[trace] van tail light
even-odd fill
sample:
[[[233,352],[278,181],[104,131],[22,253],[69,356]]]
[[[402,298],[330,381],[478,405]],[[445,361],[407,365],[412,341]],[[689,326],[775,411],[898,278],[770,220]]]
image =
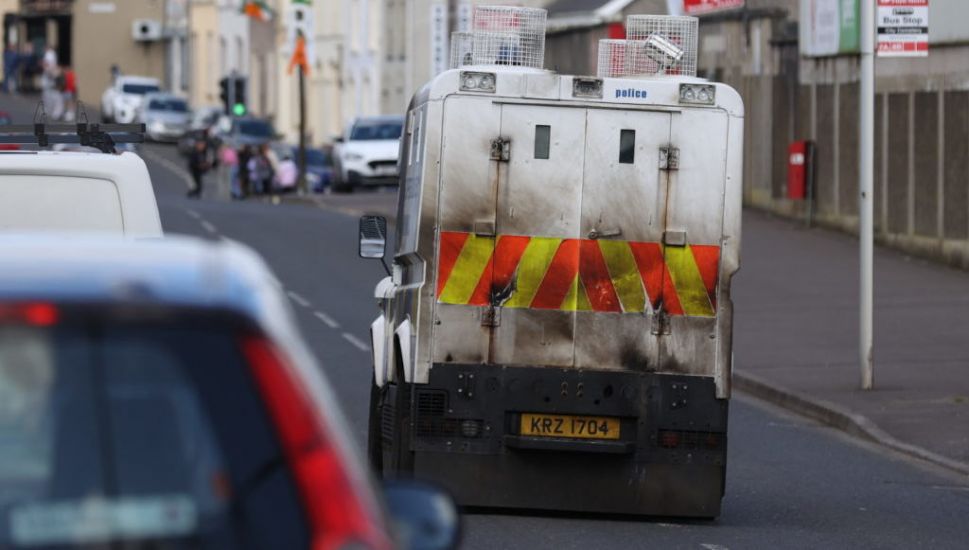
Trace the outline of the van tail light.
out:
[[[49,327],[58,323],[60,317],[60,313],[56,306],[52,304],[44,302],[25,302],[21,303],[0,304],[0,322],[11,323],[21,323],[33,326],[42,327]]]
[[[303,504],[311,530],[312,550],[335,550],[348,547],[382,549],[390,548],[390,544],[382,529],[382,524],[376,504],[357,492],[343,455],[335,446],[331,431],[315,409],[310,399],[295,378],[287,361],[271,342],[261,336],[247,336],[242,339],[242,349],[272,418]]]

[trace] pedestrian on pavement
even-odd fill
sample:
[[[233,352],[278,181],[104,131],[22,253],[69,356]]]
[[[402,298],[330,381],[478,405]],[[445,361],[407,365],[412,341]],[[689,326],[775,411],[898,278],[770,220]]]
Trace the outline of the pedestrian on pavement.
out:
[[[275,181],[275,176],[279,170],[280,160],[274,149],[267,144],[263,144],[260,148],[260,150],[267,160],[272,176],[266,191],[267,193],[273,191],[273,185]]]
[[[226,173],[228,178],[228,184],[231,198],[239,200],[243,198],[240,182],[239,157],[235,150],[231,147],[227,146],[220,147],[220,165],[222,168],[221,172]]]
[[[270,192],[273,178],[273,173],[267,152],[269,148],[267,144],[262,144],[257,151],[250,159],[247,167],[249,171],[250,184],[254,187],[257,194],[265,194]]]
[[[288,193],[295,190],[298,177],[298,168],[293,159],[291,154],[286,154],[280,163],[275,177],[276,190],[282,193]]]
[[[64,104],[64,120],[69,122],[73,121],[75,117],[77,93],[76,74],[72,68],[66,66],[62,68],[63,82],[63,87],[62,92]]]
[[[48,44],[42,59],[42,67],[46,74],[53,76],[53,75],[59,67],[57,53],[52,45]]]
[[[244,145],[237,153],[238,165],[239,183],[242,199],[252,193],[252,186],[248,168],[250,160],[253,156],[252,148],[248,145]]]
[[[191,198],[200,198],[202,194],[203,177],[210,167],[208,159],[208,154],[205,140],[200,140],[195,142],[193,150],[189,156],[188,166],[193,182],[193,188],[188,192],[187,196]]]
[[[52,119],[59,120],[63,117],[65,108],[64,98],[63,94],[64,80],[63,75],[59,67],[48,68],[45,53],[44,70],[41,77],[42,95],[45,110]]]
[[[3,58],[3,91],[9,94],[15,92],[16,84],[16,75],[19,58],[19,54],[13,46],[9,43],[4,45]]]

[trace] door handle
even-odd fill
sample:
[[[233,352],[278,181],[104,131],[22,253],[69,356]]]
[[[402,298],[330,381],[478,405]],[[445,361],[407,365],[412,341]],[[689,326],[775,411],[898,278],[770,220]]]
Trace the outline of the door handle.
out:
[[[592,229],[588,234],[588,238],[593,240],[602,238],[617,237],[622,235],[622,229],[617,227],[618,228],[604,229],[605,230]]]

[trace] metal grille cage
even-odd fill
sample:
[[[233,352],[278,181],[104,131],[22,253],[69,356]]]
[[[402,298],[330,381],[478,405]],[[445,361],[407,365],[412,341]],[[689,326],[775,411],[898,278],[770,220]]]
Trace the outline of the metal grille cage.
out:
[[[544,64],[545,31],[547,12],[543,9],[507,6],[475,6],[473,18],[473,38],[472,57],[474,65],[504,65],[528,67],[542,69]]]
[[[622,77],[626,76],[656,73],[656,64],[643,54],[647,46],[646,42],[620,39],[601,39],[599,43],[597,73],[597,77]]]
[[[620,39],[600,39],[598,45],[597,76],[601,78],[612,77],[621,77],[626,75],[626,61],[627,57],[626,52],[627,45],[626,40]]]
[[[450,51],[450,62],[449,67],[453,69],[473,64],[473,36],[471,32],[452,32],[451,36]]]
[[[635,47],[627,47],[627,66],[634,71],[626,74],[660,74],[696,76],[698,29],[698,18],[682,16],[631,15],[627,19],[626,29],[628,40],[636,42]]]

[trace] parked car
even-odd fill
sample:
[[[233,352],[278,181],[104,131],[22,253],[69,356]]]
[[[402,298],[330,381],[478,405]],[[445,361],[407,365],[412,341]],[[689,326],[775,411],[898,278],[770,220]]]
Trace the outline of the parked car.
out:
[[[103,93],[101,103],[101,113],[104,120],[122,123],[130,123],[134,122],[143,103],[146,94],[160,91],[161,87],[158,79],[140,76],[119,76],[111,86]]]
[[[112,154],[58,151],[0,151],[0,231],[94,231],[130,236],[157,237],[163,234],[150,176],[144,161],[133,153]]]
[[[106,548],[387,549],[395,546],[391,524],[403,524],[404,548],[453,548],[457,531],[456,508],[448,496],[414,483],[398,482],[385,485],[390,521],[363,460],[357,456],[331,387],[298,334],[289,305],[270,271],[256,254],[241,245],[183,238],[141,241],[83,237],[0,237],[0,410],[0,548]]]
[[[403,116],[389,116],[365,117],[356,119],[350,126],[345,135],[340,138],[334,148],[334,176],[333,191],[351,192],[355,189],[366,186],[392,185],[397,183],[399,174],[398,163],[399,143],[404,121]]]
[[[331,186],[333,178],[333,170],[332,149],[314,148],[306,149],[306,160],[307,182],[310,189],[315,192],[319,193],[324,191]]]
[[[157,92],[146,95],[138,117],[141,122],[145,124],[147,137],[155,141],[177,141],[188,131],[192,115],[186,100],[169,93]]]

